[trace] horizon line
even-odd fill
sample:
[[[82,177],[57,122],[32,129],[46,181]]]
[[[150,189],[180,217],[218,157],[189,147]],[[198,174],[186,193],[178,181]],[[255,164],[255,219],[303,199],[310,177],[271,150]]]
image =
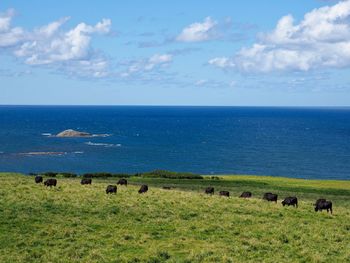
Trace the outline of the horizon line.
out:
[[[350,105],[345,105],[341,106],[337,105],[336,106],[330,105],[175,105],[147,104],[0,104],[0,107],[24,107],[28,106],[39,107],[246,107],[272,108],[350,108]]]

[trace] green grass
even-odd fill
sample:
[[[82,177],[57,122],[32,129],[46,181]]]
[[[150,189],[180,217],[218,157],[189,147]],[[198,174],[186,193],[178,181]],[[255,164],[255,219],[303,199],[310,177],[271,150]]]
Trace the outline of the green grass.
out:
[[[93,185],[81,186],[79,178],[58,178],[58,187],[50,189],[34,183],[34,177],[12,174],[0,174],[0,262],[171,262],[350,262],[350,181],[320,181],[267,177],[245,176],[228,176],[219,180],[206,179],[200,180],[185,180],[131,177],[128,182],[136,185],[118,186],[118,195],[105,195],[106,184],[116,183],[117,178],[93,179]],[[284,207],[279,203],[269,203],[260,199],[266,190],[279,194],[279,199],[288,195],[298,195],[300,208]],[[315,213],[312,204],[319,196],[333,201],[334,214]],[[234,197],[207,196],[202,193],[204,188],[209,185],[215,187],[215,191],[229,190]],[[139,183],[149,183],[150,191],[142,196],[137,193]],[[245,200],[235,197],[245,190],[251,191],[254,198]],[[172,190],[161,190],[163,185],[176,187]]]

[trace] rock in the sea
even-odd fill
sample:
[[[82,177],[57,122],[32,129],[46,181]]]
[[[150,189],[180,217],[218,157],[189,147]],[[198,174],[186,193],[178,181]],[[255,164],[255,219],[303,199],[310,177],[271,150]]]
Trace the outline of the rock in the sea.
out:
[[[63,131],[57,134],[56,137],[92,137],[92,135],[90,133],[77,131],[70,129]]]

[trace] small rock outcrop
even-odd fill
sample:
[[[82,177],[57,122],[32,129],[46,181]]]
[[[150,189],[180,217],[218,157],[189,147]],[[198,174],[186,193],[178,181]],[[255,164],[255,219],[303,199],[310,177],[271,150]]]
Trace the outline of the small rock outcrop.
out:
[[[93,136],[89,133],[85,132],[76,131],[72,129],[69,129],[65,130],[57,134],[56,137],[91,137]]]

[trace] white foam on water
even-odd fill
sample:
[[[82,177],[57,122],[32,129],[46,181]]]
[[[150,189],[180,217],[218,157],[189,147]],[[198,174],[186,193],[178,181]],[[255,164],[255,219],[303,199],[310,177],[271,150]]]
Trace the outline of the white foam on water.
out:
[[[112,135],[113,134],[92,134],[92,137],[108,137]]]
[[[65,155],[68,153],[66,152],[24,152],[22,153],[18,153],[18,155],[31,156],[45,156],[43,155],[52,156],[60,156]]]
[[[116,144],[100,143],[94,143],[90,141],[88,142],[85,143],[85,144],[93,146],[97,146],[110,147],[119,147],[122,145],[120,144]]]

